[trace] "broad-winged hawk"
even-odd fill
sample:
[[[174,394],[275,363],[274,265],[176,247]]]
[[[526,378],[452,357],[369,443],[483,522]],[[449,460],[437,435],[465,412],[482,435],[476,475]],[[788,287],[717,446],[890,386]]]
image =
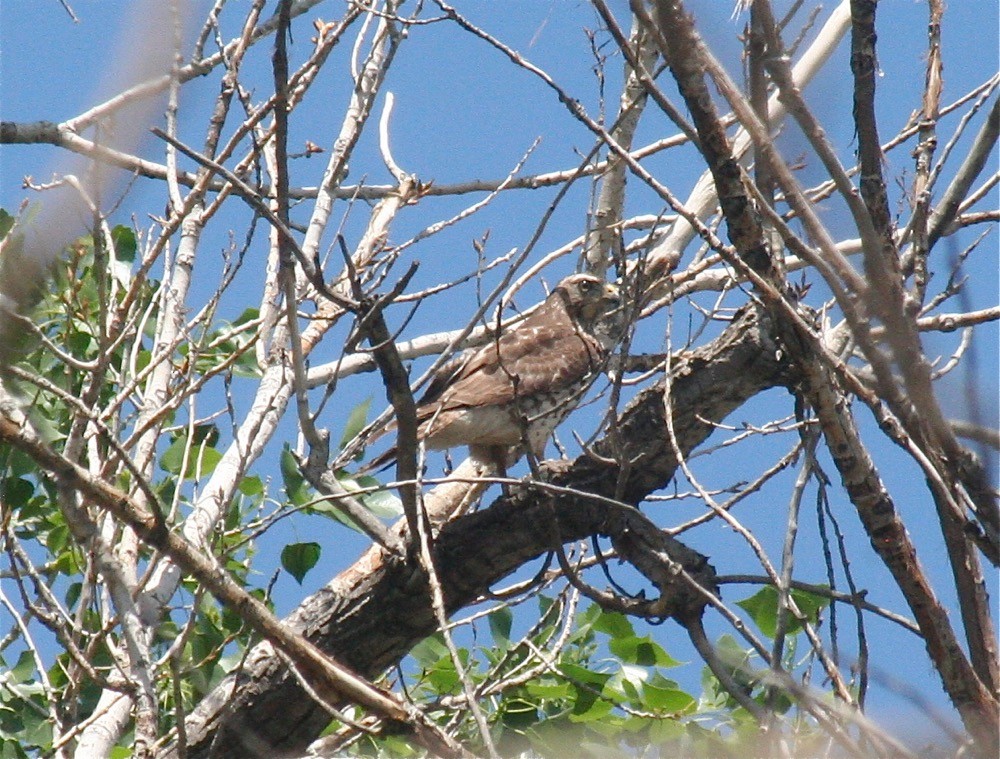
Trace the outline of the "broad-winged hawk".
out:
[[[417,406],[418,436],[429,449],[441,449],[467,445],[472,455],[489,460],[502,460],[507,449],[530,449],[534,455],[541,458],[548,437],[563,418],[571,411],[602,367],[620,329],[621,298],[618,287],[590,274],[574,274],[562,280],[539,307],[515,327],[485,345],[457,357],[438,371]],[[387,452],[370,464],[376,467],[392,459],[394,452]]]

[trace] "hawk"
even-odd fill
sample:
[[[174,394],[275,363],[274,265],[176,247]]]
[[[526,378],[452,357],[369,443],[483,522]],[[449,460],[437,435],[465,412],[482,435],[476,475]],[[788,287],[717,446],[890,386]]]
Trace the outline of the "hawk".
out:
[[[603,366],[622,329],[620,288],[590,274],[574,274],[562,280],[539,307],[515,327],[480,348],[466,352],[439,369],[417,405],[418,437],[431,450],[467,445],[471,455],[484,460],[505,461],[508,449],[528,450],[541,459],[549,435],[574,407]],[[394,458],[394,449],[377,458],[370,466],[378,466]]]

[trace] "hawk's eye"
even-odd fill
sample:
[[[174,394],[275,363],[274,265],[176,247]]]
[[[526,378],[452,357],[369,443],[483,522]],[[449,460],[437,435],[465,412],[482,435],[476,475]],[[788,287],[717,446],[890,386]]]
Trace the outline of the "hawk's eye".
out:
[[[594,288],[594,283],[589,280],[582,280],[579,285],[581,292],[586,293],[590,292]]]

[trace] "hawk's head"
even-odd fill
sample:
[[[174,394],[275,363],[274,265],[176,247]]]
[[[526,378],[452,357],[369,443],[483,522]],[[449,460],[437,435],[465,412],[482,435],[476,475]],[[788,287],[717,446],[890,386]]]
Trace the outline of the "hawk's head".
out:
[[[621,296],[618,286],[593,275],[580,273],[572,275],[562,280],[549,297],[553,299],[560,299],[573,320],[587,332],[592,332],[595,326],[614,312],[621,309]]]

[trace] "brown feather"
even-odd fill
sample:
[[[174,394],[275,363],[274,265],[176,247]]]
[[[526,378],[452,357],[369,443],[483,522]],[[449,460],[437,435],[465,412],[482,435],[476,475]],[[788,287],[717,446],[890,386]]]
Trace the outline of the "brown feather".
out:
[[[496,343],[486,346],[470,359],[451,379],[447,388],[441,391],[438,399],[421,403],[419,414],[424,419],[442,409],[506,404],[544,392],[558,391],[574,383],[582,376],[597,369],[603,357],[603,349],[593,338],[564,328],[560,325],[548,325],[527,331],[522,327],[500,340],[499,351]]]

